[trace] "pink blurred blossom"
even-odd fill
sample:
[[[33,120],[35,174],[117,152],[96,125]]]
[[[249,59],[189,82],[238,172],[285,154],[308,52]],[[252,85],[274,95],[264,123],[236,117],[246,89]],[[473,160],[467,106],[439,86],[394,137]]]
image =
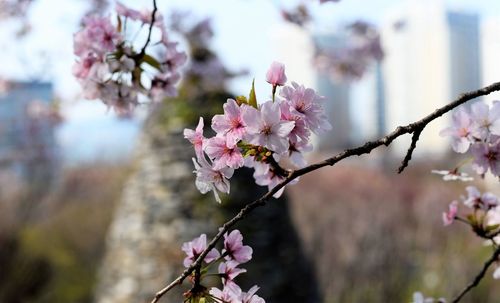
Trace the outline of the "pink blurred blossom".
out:
[[[196,238],[191,241],[183,243],[183,244],[181,249],[186,253],[187,257],[184,259],[183,264],[185,267],[189,267],[200,255],[207,247],[207,241],[206,236],[207,235],[203,234]],[[206,256],[204,260],[205,262],[209,263],[219,258],[220,254],[216,249],[212,249]]]

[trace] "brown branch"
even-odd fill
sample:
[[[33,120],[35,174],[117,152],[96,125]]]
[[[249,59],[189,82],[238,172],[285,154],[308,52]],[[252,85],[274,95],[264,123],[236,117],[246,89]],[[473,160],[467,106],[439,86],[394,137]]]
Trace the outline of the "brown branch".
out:
[[[151,37],[155,21],[156,21],[156,14],[158,10],[156,0],[153,0],[153,10],[151,16],[151,22],[149,26],[148,34],[147,39],[139,54],[140,56],[144,56],[146,51],[146,49],[149,44],[151,40]]]
[[[412,140],[409,148],[403,160],[401,165],[398,169],[398,173],[402,173],[404,169],[408,166],[410,159],[411,161],[413,151],[415,150],[417,142],[419,139],[420,135],[423,130],[423,126],[421,129],[418,129],[413,132]]]
[[[472,281],[472,282],[467,285],[460,293],[460,294],[455,297],[451,303],[457,303],[471,290],[478,285],[485,275],[490,266],[497,260],[500,255],[500,247],[494,251],[494,252],[490,259],[487,260],[484,264],[482,269],[481,270]]]
[[[276,193],[285,186],[298,177],[326,166],[332,166],[344,159],[353,156],[359,156],[364,154],[368,154],[373,150],[383,145],[388,146],[397,138],[403,135],[412,133],[414,134],[412,143],[405,158],[402,165],[407,166],[419,137],[416,133],[420,133],[429,123],[455,108],[475,98],[487,95],[495,91],[500,91],[500,81],[491,85],[478,90],[461,94],[456,100],[442,107],[435,110],[434,112],[418,121],[404,126],[399,126],[392,132],[376,141],[370,141],[361,146],[345,150],[332,157],[298,170],[293,171],[279,184],[258,199],[248,204],[239,211],[238,214],[224,224],[208,244],[207,247],[198,257],[184,272],[168,285],[157,293],[151,303],[156,303],[166,293],[174,287],[181,284],[195,269],[201,265],[208,252],[212,250],[227,231],[239,221],[246,217],[251,211],[260,206],[265,205],[268,200]]]

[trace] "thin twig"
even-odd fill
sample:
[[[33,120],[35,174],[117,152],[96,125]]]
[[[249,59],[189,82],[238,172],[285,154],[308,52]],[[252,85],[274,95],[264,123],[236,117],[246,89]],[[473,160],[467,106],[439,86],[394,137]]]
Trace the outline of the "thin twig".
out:
[[[151,16],[151,22],[149,26],[148,34],[147,39],[142,49],[141,48],[140,56],[144,56],[146,49],[149,44],[151,40],[151,37],[155,21],[156,21],[156,14],[158,10],[156,0],[153,0],[153,10]]]
[[[332,157],[298,170],[293,171],[281,182],[268,192],[258,199],[248,204],[239,211],[238,214],[224,224],[208,244],[207,247],[198,257],[184,272],[168,285],[157,293],[151,303],[156,303],[163,295],[176,286],[181,284],[197,267],[201,265],[208,252],[212,250],[227,231],[239,221],[246,217],[251,211],[260,206],[265,205],[272,196],[285,186],[298,177],[326,166],[332,166],[344,159],[353,156],[359,156],[364,154],[368,154],[373,150],[383,145],[388,146],[397,138],[403,135],[422,131],[429,123],[455,108],[477,97],[484,96],[496,91],[500,91],[500,81],[481,89],[461,94],[456,100],[442,107],[437,109],[429,115],[413,123],[403,126],[399,126],[392,132],[376,141],[370,141],[361,146],[345,150]],[[405,157],[407,165],[418,140],[418,134],[407,152],[411,155]],[[405,159],[402,163],[405,164]]]
[[[484,277],[489,267],[497,260],[500,255],[500,248],[497,248],[494,252],[490,259],[489,259],[484,263],[483,267],[479,273],[476,276],[471,283],[468,284],[460,293],[460,294],[455,297],[451,303],[458,303],[466,294],[480,283],[480,282]]]

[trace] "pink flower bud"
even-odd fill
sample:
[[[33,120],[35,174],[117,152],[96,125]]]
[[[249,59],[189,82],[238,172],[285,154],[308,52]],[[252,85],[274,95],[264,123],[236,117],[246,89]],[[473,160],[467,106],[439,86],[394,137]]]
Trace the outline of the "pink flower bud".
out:
[[[282,86],[286,83],[287,79],[287,78],[285,74],[285,68],[284,64],[277,62],[273,62],[267,72],[266,77],[266,81],[274,86]]]
[[[443,222],[445,226],[451,225],[455,219],[455,217],[458,211],[458,202],[456,201],[454,201],[450,203],[449,207],[449,211],[443,213]]]

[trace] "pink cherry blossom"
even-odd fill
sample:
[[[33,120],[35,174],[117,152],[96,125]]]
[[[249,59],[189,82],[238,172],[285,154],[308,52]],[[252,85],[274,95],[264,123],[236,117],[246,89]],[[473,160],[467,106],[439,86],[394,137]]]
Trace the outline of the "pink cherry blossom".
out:
[[[187,257],[184,259],[183,264],[185,267],[189,267],[201,254],[207,247],[207,241],[206,236],[207,235],[203,234],[196,238],[191,241],[183,243],[182,250],[186,253]],[[220,253],[216,249],[212,249],[205,257],[204,261],[209,263],[215,260],[220,257]]]
[[[295,111],[295,109],[291,108],[289,102],[280,102],[281,118],[282,120],[295,122],[294,127],[289,135],[289,140],[294,143],[301,141],[307,143],[311,134],[310,130],[306,126],[306,124],[301,114]]]
[[[117,1],[115,5],[115,9],[118,15],[125,16],[123,17],[129,18],[132,20],[139,20],[141,17],[141,12],[140,12],[137,10],[131,9],[126,6],[120,2]]]
[[[167,71],[172,70],[176,70],[180,68],[187,61],[187,57],[186,53],[181,51],[177,50],[177,43],[168,43],[168,47],[167,47],[165,52],[162,55],[160,59],[161,64],[165,67]]]
[[[449,210],[448,212],[444,212],[442,218],[443,218],[443,222],[445,226],[451,225],[455,219],[458,209],[458,203],[457,201],[453,201],[449,206]]]
[[[467,198],[464,198],[463,204],[471,208],[481,208],[487,210],[494,207],[498,206],[498,198],[493,194],[489,192],[481,194],[477,188],[473,186],[467,186],[466,190],[468,194]]]
[[[289,104],[292,109],[303,118],[306,125],[313,133],[319,133],[331,129],[331,126],[326,117],[323,106],[319,102],[324,99],[317,95],[314,90],[310,88],[306,88],[302,85],[292,82],[292,86],[286,86],[281,90],[280,94],[284,100],[282,101]]]
[[[282,121],[279,104],[268,101],[261,106],[260,111],[251,107],[247,107],[242,116],[244,122],[247,126],[247,134],[246,138],[251,144],[263,146],[279,154],[286,152],[288,150],[289,144],[287,137],[294,127],[295,123],[292,121]]]
[[[285,68],[284,64],[274,61],[271,65],[266,74],[266,81],[274,86],[282,86],[286,83],[287,79],[286,75],[285,74]]]
[[[88,78],[95,63],[100,62],[100,59],[96,57],[96,55],[92,53],[88,53],[86,56],[82,57],[80,61],[74,63],[72,71],[74,76],[79,79],[84,79]]]
[[[198,163],[196,159],[192,158],[195,168],[196,179],[195,183],[198,190],[203,194],[204,194],[210,191],[213,191],[215,198],[217,202],[221,203],[221,200],[219,196],[217,191],[220,191],[224,193],[229,193],[230,189],[230,184],[228,179],[232,177],[234,170],[231,168],[226,167],[221,169],[214,169],[208,162],[204,157],[197,160],[201,161]]]
[[[192,143],[194,147],[197,158],[200,159],[203,157],[203,144],[206,139],[205,138],[203,134],[204,122],[202,117],[199,117],[199,122],[195,130],[194,131],[190,129],[184,129],[184,137]]]
[[[300,141],[295,143],[291,141],[290,142],[289,150],[286,156],[290,161],[296,168],[302,168],[306,166],[307,162],[304,157],[304,152],[309,152],[313,150],[313,146],[307,142],[303,141]]]
[[[444,181],[452,181],[459,180],[465,182],[471,181],[474,179],[467,174],[468,173],[458,172],[456,169],[451,171],[447,170],[432,170],[431,173],[442,175]]]
[[[84,19],[84,28],[75,34],[74,39],[74,53],[77,55],[83,55],[90,51],[100,56],[104,55],[107,52],[113,51],[116,47],[116,45],[122,41],[122,36],[111,23],[110,18],[106,17],[90,16]]]
[[[471,105],[471,118],[474,122],[474,126],[473,133],[474,137],[478,138],[482,140],[488,140],[493,129],[497,132],[500,128],[500,107],[497,105],[490,110],[489,106],[485,103],[480,101],[475,103]]]
[[[149,95],[152,100],[159,103],[168,97],[173,97],[177,96],[177,90],[175,85],[180,79],[180,74],[176,73],[164,73],[156,75],[151,82],[151,88],[149,92]]]
[[[462,108],[458,108],[452,115],[453,125],[441,131],[440,134],[442,136],[451,136],[452,140],[452,147],[455,152],[460,153],[466,153],[470,146],[474,142],[473,138],[474,124],[469,113],[466,109]]]
[[[228,147],[236,145],[238,141],[242,140],[246,132],[246,125],[242,117],[242,112],[245,111],[248,106],[244,106],[240,107],[234,99],[228,99],[226,103],[223,105],[224,113],[223,115],[215,115],[212,120],[212,127],[217,133],[226,137]]]
[[[210,295],[214,297],[223,302],[232,303],[238,303],[242,301],[238,299],[240,297],[242,292],[241,289],[238,285],[234,283],[229,283],[231,284],[224,285],[223,291],[215,287],[212,287],[209,292]]]
[[[252,253],[253,251],[251,247],[243,244],[243,237],[239,230],[234,230],[230,233],[224,235],[224,248],[222,253],[226,255],[226,260],[234,260],[240,264],[248,262],[252,257]]]
[[[484,143],[477,143],[472,146],[471,151],[474,157],[474,161],[471,167],[479,174],[485,174],[489,169],[493,175],[498,176],[500,175],[500,140],[495,143],[491,145]]]
[[[223,284],[225,285],[234,283],[233,281],[239,274],[247,272],[246,271],[246,269],[238,268],[236,267],[240,264],[239,263],[233,260],[228,261],[220,263],[218,269],[219,274],[221,274]]]
[[[247,292],[245,292],[241,293],[240,298],[242,303],[265,303],[264,299],[255,294],[259,289],[259,287],[255,285]]]
[[[208,139],[205,149],[206,154],[214,161],[214,169],[221,169],[225,167],[230,167],[235,169],[243,166],[244,160],[241,152],[238,147],[234,145],[231,147],[227,145],[227,139],[224,137],[220,137],[219,136]]]

